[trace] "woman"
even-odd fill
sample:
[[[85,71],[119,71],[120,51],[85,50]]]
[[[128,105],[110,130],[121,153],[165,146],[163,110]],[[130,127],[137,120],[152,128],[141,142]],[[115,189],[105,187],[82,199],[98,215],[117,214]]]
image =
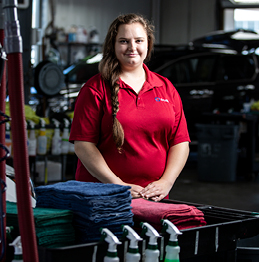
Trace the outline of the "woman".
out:
[[[151,56],[154,39],[152,26],[141,16],[134,14],[120,15],[110,26],[103,46],[103,58],[100,64],[100,74],[93,77],[82,87],[76,102],[73,121],[70,136],[70,142],[74,142],[75,151],[79,159],[76,174],[76,179],[81,181],[111,183],[131,186],[131,194],[133,198],[143,197],[157,202],[167,197],[175,181],[185,164],[189,153],[189,136],[180,98],[176,90],[169,80],[150,71],[143,62]]]

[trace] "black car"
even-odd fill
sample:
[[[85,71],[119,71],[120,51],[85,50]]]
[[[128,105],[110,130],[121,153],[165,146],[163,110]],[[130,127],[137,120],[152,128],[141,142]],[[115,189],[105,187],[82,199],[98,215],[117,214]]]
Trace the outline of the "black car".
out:
[[[154,71],[168,78],[174,85],[178,91],[181,97],[191,136],[195,136],[195,124],[198,123],[203,112],[214,112],[212,111],[227,112],[231,111],[238,112],[243,111],[243,104],[253,99],[259,100],[259,57],[255,54],[249,54],[245,55],[229,49],[212,49],[206,52],[200,52],[182,57],[172,60]]]

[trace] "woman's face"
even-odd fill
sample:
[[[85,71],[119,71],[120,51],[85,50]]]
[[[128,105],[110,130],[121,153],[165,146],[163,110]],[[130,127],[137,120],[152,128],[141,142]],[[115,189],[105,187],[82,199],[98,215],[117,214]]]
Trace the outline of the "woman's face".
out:
[[[147,55],[148,45],[147,35],[145,30],[143,26],[139,23],[135,23],[131,24],[126,24],[120,25],[118,29],[118,33],[116,37],[115,46],[115,52],[116,56],[120,63],[122,70],[131,70],[137,68],[138,66],[142,66],[143,62]]]

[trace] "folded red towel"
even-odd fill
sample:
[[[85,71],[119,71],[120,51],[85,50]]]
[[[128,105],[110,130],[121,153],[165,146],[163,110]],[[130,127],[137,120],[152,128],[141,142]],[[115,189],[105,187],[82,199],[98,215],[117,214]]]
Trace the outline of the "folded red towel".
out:
[[[185,204],[174,204],[158,202],[151,201],[140,198],[136,199],[133,199],[131,204],[132,208],[132,212],[134,215],[133,219],[136,227],[141,222],[147,222],[151,224],[155,229],[160,230],[162,229],[161,219],[167,219],[173,223],[177,226],[179,230],[206,225],[206,221],[205,221],[203,212],[202,212],[195,207]]]

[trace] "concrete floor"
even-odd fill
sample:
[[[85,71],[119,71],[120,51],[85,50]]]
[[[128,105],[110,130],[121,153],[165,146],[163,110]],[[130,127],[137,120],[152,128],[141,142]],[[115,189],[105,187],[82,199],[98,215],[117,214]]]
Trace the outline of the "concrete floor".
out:
[[[186,167],[185,167],[175,183],[175,184],[170,193],[170,199],[178,200],[191,203],[206,204],[220,207],[224,207],[232,209],[256,212],[259,212],[259,180],[258,176],[250,180],[239,178],[234,182],[208,182],[200,181],[198,172],[197,165],[187,163]]]

